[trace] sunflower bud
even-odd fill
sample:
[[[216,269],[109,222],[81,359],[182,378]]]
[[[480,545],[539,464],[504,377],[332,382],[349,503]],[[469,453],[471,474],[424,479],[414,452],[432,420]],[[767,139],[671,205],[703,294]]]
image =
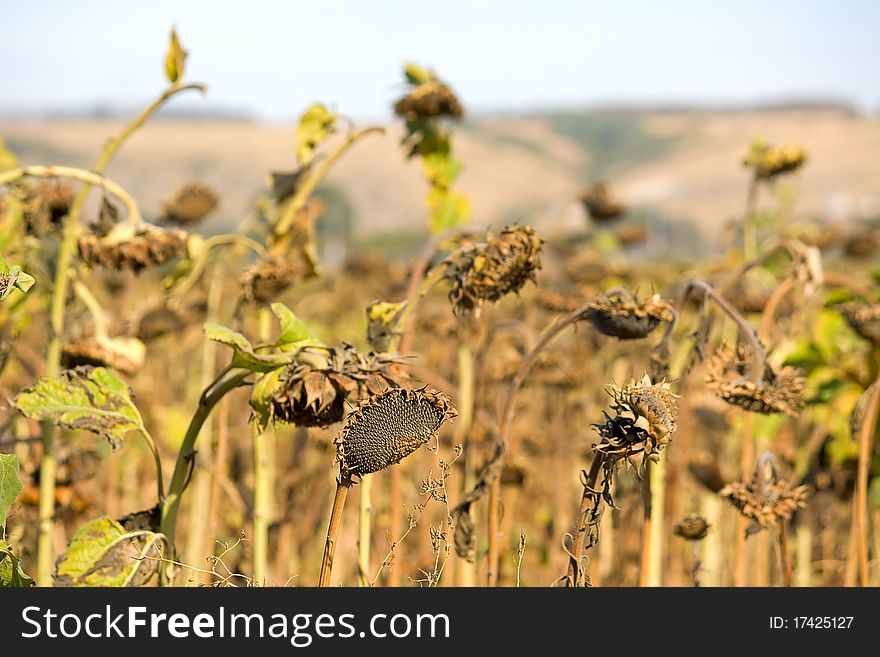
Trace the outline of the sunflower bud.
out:
[[[536,281],[535,273],[541,266],[541,240],[530,226],[509,226],[497,237],[492,236],[486,245],[464,249],[460,255],[449,263],[445,277],[451,284],[449,298],[455,313],[460,316],[477,316],[484,301],[496,302],[509,293],[517,293],[528,280]]]
[[[441,393],[424,389],[416,390],[395,388],[372,396],[349,415],[337,442],[339,459],[343,471],[350,476],[361,476],[382,470],[397,463],[436,436],[443,424],[457,414],[450,399]]]
[[[589,304],[589,318],[594,327],[602,334],[624,340],[644,338],[657,328],[661,321],[672,321],[674,314],[672,305],[656,294],[641,303],[633,296],[629,294],[616,296],[612,298],[602,294]]]
[[[218,206],[220,200],[212,189],[200,182],[190,182],[177,189],[163,201],[162,210],[159,221],[163,223],[172,223],[182,225],[191,225],[200,222]]]
[[[743,348],[739,346],[736,351],[725,349],[720,350],[706,359],[707,374],[706,379],[707,386],[717,396],[727,402],[752,412],[766,414],[783,413],[794,417],[804,405],[803,393],[805,382],[798,369],[790,367],[784,367],[776,371],[766,362],[762,380],[756,383],[748,378],[749,369],[752,365]]]

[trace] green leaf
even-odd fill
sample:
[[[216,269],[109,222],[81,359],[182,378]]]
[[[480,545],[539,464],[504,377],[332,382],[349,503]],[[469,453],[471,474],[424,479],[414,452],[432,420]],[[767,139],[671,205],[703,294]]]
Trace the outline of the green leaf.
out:
[[[35,281],[33,277],[22,271],[20,267],[16,266],[10,267],[0,253],[0,301],[6,299],[17,287],[22,293],[26,293],[33,285]]]
[[[273,393],[280,381],[280,377],[283,371],[280,367],[263,375],[256,381],[252,387],[249,403],[253,412],[253,419],[259,432],[263,432],[271,421],[273,416],[272,403]]]
[[[92,587],[121,587],[142,585],[156,573],[159,563],[156,558],[165,539],[159,534],[145,530],[129,532],[118,522],[107,516],[102,516],[81,526],[56,564],[55,585],[61,587],[87,586]]]
[[[182,47],[176,32],[176,29],[172,29],[169,41],[169,45],[165,60],[165,75],[169,82],[173,84],[177,82],[184,77],[185,63],[188,52]]]
[[[18,558],[13,552],[11,546],[0,540],[0,588],[24,588],[35,586],[35,581],[24,572]]]
[[[313,158],[315,148],[322,142],[334,131],[337,114],[330,112],[324,104],[316,103],[307,108],[300,118],[296,135],[296,155],[299,162],[302,166],[308,165]]]
[[[446,189],[450,187],[453,181],[461,169],[461,162],[452,158],[448,152],[440,152],[429,153],[423,157],[423,166],[427,179],[432,186]]]
[[[24,488],[19,475],[19,464],[18,457],[13,454],[0,454],[0,530],[5,529],[5,519],[14,501]]]
[[[407,62],[404,66],[404,75],[408,83],[414,86],[416,86],[436,79],[436,75],[429,71],[412,62]]]
[[[429,228],[433,234],[438,234],[466,223],[470,215],[470,203],[467,196],[459,193],[453,193],[447,190],[435,187],[429,191],[427,203],[430,211]]]
[[[243,334],[233,331],[229,328],[214,324],[204,324],[204,333],[208,339],[222,343],[232,348],[234,352],[232,363],[233,367],[245,369],[255,372],[267,372],[291,362],[295,356],[291,354],[280,353],[268,354],[257,353],[249,341]]]
[[[279,344],[283,346],[294,345],[300,345],[305,342],[320,343],[317,337],[290,309],[280,302],[271,304],[271,309],[274,315],[279,319],[281,326],[281,334],[279,338]]]
[[[127,433],[144,429],[139,412],[132,402],[127,384],[109,369],[80,367],[62,372],[59,376],[40,379],[34,387],[25,389],[13,400],[13,404],[26,416],[37,421],[48,420],[59,426],[76,430],[85,430],[104,436],[115,446],[120,444]]]

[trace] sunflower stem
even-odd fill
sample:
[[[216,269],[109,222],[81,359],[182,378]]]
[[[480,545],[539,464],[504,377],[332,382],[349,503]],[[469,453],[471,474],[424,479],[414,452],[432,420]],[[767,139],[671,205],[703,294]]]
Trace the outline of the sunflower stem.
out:
[[[369,586],[368,572],[370,572],[370,549],[372,508],[371,495],[373,479],[373,475],[367,474],[362,477],[360,482],[359,501],[358,554],[358,578],[359,586],[364,587]]]
[[[583,492],[575,528],[569,559],[569,565],[567,574],[564,579],[569,587],[579,587],[583,575],[580,563],[586,540],[586,535],[589,530],[591,518],[601,518],[601,505],[604,503],[597,489],[598,478],[605,460],[605,455],[597,452],[594,455],[590,470],[583,485]]]
[[[337,485],[330,517],[322,560],[318,586],[323,587],[329,586],[342,517],[344,507],[348,492],[352,484],[351,478],[340,470],[340,474],[336,481]]]
[[[257,429],[255,424],[253,449],[254,467],[253,555],[253,577],[258,584],[265,585],[267,580],[269,545],[269,528],[273,507],[275,436],[274,430],[268,424],[262,432]],[[272,314],[265,306],[259,310],[259,337],[262,342],[268,342],[270,338]]]

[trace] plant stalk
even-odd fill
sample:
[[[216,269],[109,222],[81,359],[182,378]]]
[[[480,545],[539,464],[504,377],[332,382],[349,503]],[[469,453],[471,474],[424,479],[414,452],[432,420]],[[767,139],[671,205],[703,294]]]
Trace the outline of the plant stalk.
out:
[[[267,425],[263,431],[254,430],[253,456],[254,460],[254,501],[253,524],[253,576],[256,582],[263,587],[266,583],[269,548],[269,527],[272,515],[274,478],[275,433],[272,427]],[[262,342],[268,342],[270,338],[272,315],[266,307],[259,310],[259,337]]]
[[[333,502],[329,524],[326,538],[319,579],[319,587],[329,587],[330,580],[344,507],[348,492],[352,484],[352,480],[341,472],[337,480],[337,487]]]
[[[216,404],[230,391],[240,386],[251,373],[249,370],[231,370],[227,368],[203,393],[183,440],[177,457],[172,477],[162,510],[160,532],[165,535],[172,550],[174,550],[176,525],[181,495],[185,489],[192,461],[195,456],[195,444],[203,426]],[[170,583],[170,573],[166,573],[165,583]]]
[[[368,575],[370,571],[370,552],[372,507],[371,496],[373,475],[367,474],[362,477],[360,482],[359,499],[358,553],[358,578],[359,586],[366,587],[370,585]]]

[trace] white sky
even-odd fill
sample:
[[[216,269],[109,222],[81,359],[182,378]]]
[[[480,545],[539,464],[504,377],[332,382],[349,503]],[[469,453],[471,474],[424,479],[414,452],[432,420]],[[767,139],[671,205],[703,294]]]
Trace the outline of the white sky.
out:
[[[399,90],[402,63],[409,59],[434,67],[454,87],[471,111],[508,111],[615,103],[748,103],[792,97],[834,97],[874,113],[880,109],[880,2],[873,0],[628,0],[548,0],[479,2],[475,0],[396,1],[338,0],[279,1],[257,0],[79,0],[0,0],[0,113],[88,109],[100,104],[125,109],[141,105],[163,88],[162,63],[169,28],[175,24],[189,53],[187,79],[209,84],[209,98],[175,99],[177,108],[236,109],[270,120],[292,120],[308,103],[320,100],[358,118],[384,117]]]

